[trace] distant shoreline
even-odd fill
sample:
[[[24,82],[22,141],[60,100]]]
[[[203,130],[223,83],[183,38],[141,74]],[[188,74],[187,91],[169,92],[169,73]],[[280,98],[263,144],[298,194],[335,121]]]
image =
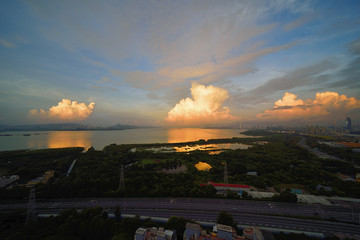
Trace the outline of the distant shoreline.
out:
[[[245,130],[245,129],[233,128],[231,127],[227,128],[221,127],[223,128],[212,127],[214,128],[208,127],[204,128],[200,127],[165,127],[167,128],[161,127],[135,127],[133,128],[112,129],[106,128],[97,128],[99,129],[92,128],[88,129],[84,128],[74,129],[0,129],[0,133],[9,132],[31,132],[50,131],[114,131],[125,130],[144,129],[156,128],[171,129],[180,129],[184,128],[187,129],[191,128],[198,129],[226,129],[241,130]],[[246,129],[246,131],[249,131],[249,129]],[[5,136],[3,135],[0,134],[0,136]]]
[[[1,140],[0,150],[34,149],[40,149],[78,146],[88,148],[92,146],[96,149],[103,149],[104,147],[114,143],[119,144],[153,144],[160,143],[164,144],[184,142],[191,142],[203,139],[203,141],[210,139],[223,139],[236,137],[243,138],[251,138],[251,136],[242,135],[243,129],[222,129],[178,128],[137,128],[135,129],[70,129],[44,130],[40,129],[32,130],[8,131],[0,132],[0,142]],[[230,140],[235,142],[235,139]]]
[[[106,128],[102,129],[87,129],[83,128],[79,129],[25,129],[27,130],[21,129],[4,129],[0,130],[0,132],[4,133],[5,132],[31,132],[50,131],[112,131],[127,130],[140,129],[155,128],[159,128],[157,127],[135,127],[137,128],[132,128],[114,129],[110,129]],[[2,136],[1,134],[0,136]]]

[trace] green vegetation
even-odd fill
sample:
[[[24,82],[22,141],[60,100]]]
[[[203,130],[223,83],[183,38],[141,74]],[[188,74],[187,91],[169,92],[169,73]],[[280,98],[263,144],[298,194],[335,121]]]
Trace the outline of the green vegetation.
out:
[[[166,228],[164,229],[176,230],[178,240],[183,240],[183,234],[186,228],[186,223],[189,222],[194,223],[196,222],[189,219],[186,219],[182,217],[180,217],[174,216],[169,218],[164,227]]]
[[[179,217],[171,217],[165,224],[152,221],[149,217],[142,221],[138,215],[133,218],[108,218],[108,212],[99,207],[83,209],[80,213],[74,209],[65,210],[55,217],[41,218],[35,222],[31,222],[25,226],[25,212],[17,212],[0,214],[0,239],[9,240],[21,239],[36,240],[40,239],[53,240],[67,239],[74,240],[79,240],[83,239],[92,240],[129,240],[133,239],[134,234],[137,228],[142,227],[148,228],[153,227],[165,227],[165,229],[173,229],[177,231],[178,239],[182,239],[183,234],[187,222],[194,222],[194,221]]]
[[[1,175],[19,175],[20,178],[18,182],[20,184],[25,184],[30,180],[34,179],[44,174],[45,171],[50,170],[55,170],[54,178],[50,179],[48,186],[49,186],[60,179],[63,179],[66,172],[74,159],[79,157],[84,149],[79,147],[77,148],[64,148],[56,149],[34,150],[8,151],[0,152],[0,169],[2,170]],[[29,193],[29,189],[25,187],[17,186],[9,190],[7,189],[0,189],[0,199],[24,199]]]
[[[20,175],[20,180],[19,178],[20,183],[25,183],[30,180],[42,175],[46,170],[55,170],[55,176],[58,177],[67,170],[71,163],[75,158],[79,157],[81,153],[84,149],[80,147],[75,148],[63,148],[55,149],[33,150],[10,151],[0,152],[0,166],[3,175]]]
[[[19,224],[15,225],[10,225],[6,222],[11,220],[8,215],[8,219],[3,218],[3,222],[9,226],[1,230],[0,238],[8,240],[17,239],[47,239],[51,240],[64,239],[71,239],[75,240],[80,239],[105,239],[126,239],[133,239],[133,234],[140,225],[152,226],[156,226],[156,223],[152,222],[151,220],[141,221],[139,217],[133,218],[126,218],[120,221],[106,217],[108,213],[101,208],[92,208],[78,212],[74,209],[64,211],[56,217],[42,218],[35,222],[32,222],[27,225],[24,224],[25,216],[12,215],[18,222],[23,221]]]
[[[360,197],[360,183],[350,182],[344,182],[335,175],[339,172],[352,175],[360,171],[350,163],[341,161],[320,159],[297,145],[301,137],[295,135],[257,131],[256,134],[263,137],[242,139],[238,138],[201,141],[193,143],[202,144],[233,142],[251,143],[262,141],[268,144],[256,144],[247,149],[227,150],[217,155],[209,155],[207,151],[193,151],[189,153],[183,153],[175,152],[167,153],[147,151],[129,151],[132,149],[167,146],[185,145],[190,143],[174,144],[155,144],[109,145],[101,151],[97,151],[92,148],[85,153],[81,153],[82,149],[77,148],[6,152],[0,153],[1,169],[5,169],[8,174],[18,174],[23,182],[39,176],[45,171],[51,169],[55,170],[55,178],[47,184],[37,185],[37,196],[43,198],[78,197],[161,197],[165,196],[178,197],[219,197],[212,186],[200,186],[208,181],[223,182],[224,174],[224,168],[223,161],[227,163],[229,184],[248,184],[264,191],[266,187],[273,187],[279,192],[289,188],[299,188],[313,194],[321,194],[354,197]],[[14,188],[10,190],[0,190],[1,198],[23,198],[27,196],[29,190],[22,188]],[[213,167],[208,171],[199,171],[193,166],[200,161],[208,163]],[[283,193],[275,196],[272,200],[294,202],[295,198]],[[124,164],[125,188],[119,190],[120,166]],[[175,174],[171,174],[162,170],[174,169],[186,165],[186,171]],[[77,161],[70,176],[65,176],[67,169],[76,157]],[[333,191],[327,192],[323,189],[315,190],[318,184],[331,187]],[[238,198],[237,193],[229,193],[227,198]],[[250,176],[246,174],[250,171],[256,171],[258,176]],[[248,195],[243,199],[251,199]]]
[[[325,139],[324,140],[322,136],[312,136],[306,138],[306,143],[313,148],[316,148],[323,152],[327,153],[331,155],[347,161],[347,162],[352,163],[360,164],[360,153],[356,152],[353,152],[351,147],[337,148],[331,147],[325,144],[321,144],[317,141],[329,141],[340,142],[344,141],[340,138]]]
[[[21,239],[36,240],[40,239],[49,240],[58,240],[62,239],[79,240],[83,239],[92,240],[129,240],[133,239],[134,234],[137,228],[142,227],[148,228],[155,227],[163,227],[166,229],[176,230],[178,240],[182,240],[185,227],[187,222],[195,223],[194,221],[180,217],[172,216],[166,223],[154,222],[150,217],[142,221],[138,215],[132,218],[121,218],[117,216],[120,206],[114,210],[115,214],[115,218],[109,218],[109,213],[100,207],[96,207],[77,211],[74,209],[65,210],[57,216],[51,216],[47,218],[41,218],[34,222],[30,222],[27,226],[25,223],[26,213],[22,211],[3,213],[0,214],[0,239],[9,240],[16,240]],[[292,233],[286,234],[281,232],[273,235],[276,240],[294,240],[298,239],[305,240],[316,240],[320,238],[312,237],[303,234],[296,234]],[[242,231],[238,229],[233,219],[232,215],[226,212],[219,212],[217,223],[233,226],[241,236]],[[326,237],[325,240],[339,240],[335,237]]]
[[[218,218],[217,219],[217,223],[226,225],[231,226],[236,225],[236,224],[233,220],[233,216],[227,212],[225,211],[221,211],[219,214]]]
[[[296,194],[291,193],[289,189],[285,189],[287,190],[283,191],[279,194],[275,194],[272,198],[273,201],[284,202],[291,202],[296,203],[298,199]]]

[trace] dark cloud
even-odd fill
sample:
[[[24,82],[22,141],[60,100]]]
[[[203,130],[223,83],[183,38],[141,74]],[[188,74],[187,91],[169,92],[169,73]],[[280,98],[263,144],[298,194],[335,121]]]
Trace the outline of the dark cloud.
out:
[[[359,88],[360,86],[359,75],[360,77],[360,39],[357,39],[347,44],[348,51],[353,57],[353,59],[349,62],[345,68],[344,68],[336,74],[337,78],[342,80],[340,80],[327,85],[328,88]]]
[[[357,39],[349,43],[348,44],[347,46],[350,53],[354,55],[360,55],[360,39]]]
[[[289,90],[299,87],[308,86],[313,86],[324,82],[328,80],[328,75],[322,73],[334,67],[334,63],[330,61],[323,61],[316,64],[309,66],[297,69],[293,71],[287,73],[281,77],[272,79],[268,81],[262,85],[251,90],[236,97],[238,102],[245,103],[261,103],[269,101],[269,96],[278,92]]]

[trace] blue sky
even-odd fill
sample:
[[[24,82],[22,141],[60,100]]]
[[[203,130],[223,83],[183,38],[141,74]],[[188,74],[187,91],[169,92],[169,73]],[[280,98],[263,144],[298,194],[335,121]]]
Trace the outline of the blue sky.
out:
[[[354,1],[179,1],[13,1],[0,2],[0,124],[18,124],[73,121],[93,125],[109,125],[118,123],[145,125],[168,125],[167,119],[175,119],[170,125],[190,125],[197,116],[196,125],[207,124],[206,119],[213,123],[257,121],[319,121],[330,118],[341,120],[350,114],[354,121],[359,118],[359,89],[360,85],[358,68],[360,49],[360,1]],[[322,92],[335,92],[347,98],[332,95],[332,100],[325,103],[319,99]],[[291,110],[280,110],[276,102],[280,100],[285,101],[285,96],[291,102],[281,106]],[[303,100],[302,105],[293,105],[293,95],[284,95],[288,92]],[[306,113],[303,118],[292,112],[304,109]],[[74,115],[68,119],[62,117],[65,110]],[[59,106],[63,99],[72,100]],[[171,118],[170,112],[175,113],[178,118]],[[221,91],[221,98],[215,96]],[[89,107],[91,103],[96,107]]]

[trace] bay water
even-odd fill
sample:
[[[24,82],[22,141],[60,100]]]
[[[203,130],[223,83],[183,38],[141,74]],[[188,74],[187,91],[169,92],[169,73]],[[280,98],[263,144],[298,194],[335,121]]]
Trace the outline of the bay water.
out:
[[[240,133],[246,130],[240,129],[213,129],[191,128],[144,128],[140,129],[115,130],[97,131],[51,131],[7,132],[0,132],[0,151],[27,149],[40,149],[53,148],[76,147],[83,147],[87,149],[92,146],[97,150],[101,150],[106,146],[114,143],[117,144],[132,144],[155,143],[171,143],[195,141],[202,139],[206,140],[211,139],[216,139],[238,137],[250,137]]]

